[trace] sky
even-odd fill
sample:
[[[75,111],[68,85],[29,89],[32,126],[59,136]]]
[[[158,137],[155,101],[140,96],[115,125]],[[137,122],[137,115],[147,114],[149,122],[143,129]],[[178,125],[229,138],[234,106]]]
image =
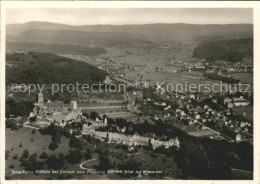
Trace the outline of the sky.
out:
[[[88,8],[90,9],[82,8],[33,8],[8,8],[6,16],[6,23],[9,24],[24,23],[32,21],[40,21],[58,23],[73,25],[85,25],[108,24],[116,25],[131,24],[139,24],[162,23],[179,23],[202,24],[228,24],[253,23],[253,10],[249,8],[178,8],[167,9],[163,8],[158,9],[146,8],[120,8],[116,9],[110,8]]]

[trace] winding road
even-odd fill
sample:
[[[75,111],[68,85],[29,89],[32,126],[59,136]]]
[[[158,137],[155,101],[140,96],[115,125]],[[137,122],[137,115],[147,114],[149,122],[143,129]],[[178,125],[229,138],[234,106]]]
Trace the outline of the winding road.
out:
[[[93,171],[97,169],[85,168],[83,165],[89,162],[91,162],[97,160],[98,160],[98,158],[94,158],[83,162],[79,165],[80,168],[84,170]],[[127,154],[129,156],[142,154],[142,152],[137,152],[139,153]],[[109,158],[111,158],[110,156]]]

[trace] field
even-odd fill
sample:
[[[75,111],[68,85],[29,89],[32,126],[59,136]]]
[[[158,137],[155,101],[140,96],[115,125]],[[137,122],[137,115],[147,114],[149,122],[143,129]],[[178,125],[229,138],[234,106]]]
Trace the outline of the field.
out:
[[[247,113],[245,115],[245,117],[248,121],[253,122],[253,106],[247,106],[245,107],[236,107],[232,108],[232,110],[239,114],[243,116],[243,113]]]
[[[142,85],[145,81],[149,82],[149,86],[157,85],[157,82],[166,86],[168,83],[168,91],[170,92],[173,90],[183,91],[183,92],[187,91],[196,92],[196,91],[201,92],[206,92],[206,93],[214,91],[219,92],[221,92],[220,86],[220,82],[218,81],[211,81],[207,79],[204,78],[200,72],[184,72],[180,74],[178,74],[170,72],[164,72],[160,71],[156,72],[154,71],[150,71],[148,72],[141,68],[139,68],[135,71],[128,71],[125,76],[125,78],[126,78],[133,81],[137,81],[141,82]],[[208,91],[208,87],[210,88]],[[223,91],[225,91],[224,88]]]
[[[20,166],[20,161],[18,161],[18,160],[26,148],[29,152],[29,154],[36,153],[39,155],[43,152],[45,152],[49,155],[53,154],[57,154],[61,152],[65,154],[67,153],[70,148],[69,148],[68,144],[69,140],[66,137],[62,136],[61,143],[59,147],[54,151],[50,150],[48,147],[51,141],[51,136],[47,135],[43,135],[37,130],[36,129],[35,134],[32,134],[32,129],[23,127],[16,131],[11,131],[10,129],[6,129],[6,151],[9,151],[9,156],[7,160],[6,161],[6,171],[7,177],[9,174],[9,178],[18,177],[17,175],[11,176],[10,174],[12,169],[13,170],[21,170],[24,168]],[[18,159],[13,159],[14,155],[18,155]],[[14,165],[13,169],[9,168],[11,166],[9,165]],[[19,178],[24,176],[25,177],[24,175],[20,175]]]
[[[6,162],[6,179],[27,179],[29,178],[33,180],[36,179],[70,179],[74,178],[79,179],[109,179],[106,175],[82,174],[83,173],[69,174],[42,174],[38,175],[30,174],[12,174],[11,172],[12,170],[19,171],[23,170],[24,168],[20,166],[20,162],[19,159],[24,150],[27,149],[29,152],[29,154],[36,153],[39,155],[44,151],[49,155],[56,154],[60,153],[67,154],[70,149],[68,145],[69,139],[63,136],[62,137],[60,146],[54,151],[50,150],[48,147],[51,141],[51,136],[47,135],[41,135],[37,129],[33,135],[32,133],[32,129],[23,127],[16,131],[10,131],[10,129],[6,129],[6,151],[9,151],[9,156]],[[67,163],[67,171],[82,171],[78,164],[71,165]],[[17,153],[18,159],[12,159]],[[9,168],[11,164],[15,167]],[[97,154],[94,154],[93,157],[97,157]],[[18,146],[22,143],[22,147]],[[45,170],[48,168],[44,168]]]
[[[124,95],[116,93],[115,94],[105,93],[98,93],[96,94],[94,93],[92,94],[82,98],[85,99],[83,100],[88,99],[86,102],[82,102],[78,104],[78,107],[80,107],[82,112],[89,113],[93,111],[94,111],[100,114],[109,113],[114,113],[125,112],[126,108],[125,100],[124,99]]]
[[[191,90],[195,92],[204,91],[206,83],[209,87],[214,84],[220,84],[220,81],[212,81],[204,78],[202,73],[193,71],[189,72],[176,73],[176,70],[193,63],[201,62],[202,61],[193,57],[193,50],[196,45],[194,42],[187,41],[182,43],[174,42],[164,42],[154,43],[150,45],[135,45],[121,48],[117,47],[111,47],[107,48],[107,53],[101,55],[97,57],[93,58],[81,56],[70,56],[76,59],[93,64],[96,66],[105,66],[111,73],[115,73],[115,79],[121,82],[125,82],[129,85],[133,85],[137,81],[141,82],[141,84],[146,81],[151,85],[155,85],[159,82],[165,81],[165,84],[173,84],[175,90],[177,85],[182,85],[183,89],[187,84],[188,88],[190,85],[197,86]],[[219,85],[214,85],[214,89],[221,92]],[[117,72],[125,74],[120,78],[118,77]],[[177,87],[180,92],[182,87]]]
[[[235,73],[227,75],[229,77],[234,77],[232,78],[237,79],[244,83],[248,83],[253,84],[253,73]]]

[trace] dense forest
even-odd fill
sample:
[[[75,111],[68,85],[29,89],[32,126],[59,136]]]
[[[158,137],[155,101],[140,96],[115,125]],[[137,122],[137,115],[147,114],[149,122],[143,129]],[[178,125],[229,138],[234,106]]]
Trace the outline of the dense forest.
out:
[[[68,84],[70,83],[75,84],[76,82],[89,84],[96,83],[104,80],[106,72],[95,67],[87,63],[82,62],[48,53],[30,52],[26,54],[6,54],[6,84],[22,84],[20,83],[29,84],[49,84],[53,83],[62,84]]]
[[[241,39],[232,39],[216,41],[208,41],[202,42],[195,48],[193,52],[193,56],[199,58],[204,58],[208,60],[209,61],[224,60],[232,62],[239,62],[244,60],[242,59],[246,57],[251,58],[253,58],[253,39],[251,38],[245,38]]]
[[[71,97],[75,96],[75,91],[74,93],[70,93],[65,90],[63,93],[60,92],[53,95],[50,87],[52,83],[53,84],[76,84],[77,81],[80,84],[90,84],[102,82],[107,74],[106,72],[86,63],[47,53],[29,52],[30,53],[8,54],[6,56],[6,85],[9,86],[13,84],[45,84],[44,92],[45,98],[52,100],[61,100],[67,103],[71,100]],[[35,101],[35,94],[31,94],[29,97],[27,93],[15,93],[13,97],[6,97],[6,117],[9,117],[10,115],[19,116],[27,116],[32,109]]]

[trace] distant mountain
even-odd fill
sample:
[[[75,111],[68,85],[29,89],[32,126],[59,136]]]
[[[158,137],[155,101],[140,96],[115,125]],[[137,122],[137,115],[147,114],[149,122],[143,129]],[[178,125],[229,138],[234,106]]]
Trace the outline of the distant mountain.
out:
[[[28,84],[55,84],[53,83],[62,84],[75,84],[77,81],[81,84],[85,83],[89,84],[101,82],[105,79],[106,72],[95,67],[87,63],[78,61],[48,53],[30,52],[26,54],[6,54],[6,84],[19,84],[23,83]]]
[[[230,39],[224,40],[210,41],[206,41],[201,43],[194,49],[193,56],[199,58],[204,58],[208,60],[209,61],[224,60],[228,61],[233,62],[243,61],[243,58],[247,57],[248,58],[253,58],[253,39],[251,38],[245,38],[241,39]]]
[[[136,37],[128,33],[118,32],[90,32],[86,31],[64,30],[46,30],[35,29],[31,30],[27,30],[20,32],[15,35],[10,36],[12,37],[7,37],[7,41],[26,42],[46,43],[51,44],[67,44],[71,45],[92,46],[110,46],[119,45],[121,44],[128,45],[133,43],[146,42],[146,41]]]
[[[40,29],[44,30],[48,29],[53,30],[76,30],[76,28],[75,26],[71,26],[63,24],[52,23],[48,22],[42,22],[32,21],[22,24],[13,24],[7,25],[6,30],[7,28],[7,33],[10,35],[14,35],[22,31],[30,30],[35,29]]]
[[[58,32],[62,30],[70,31],[84,31],[93,36],[93,33],[99,33],[103,34],[103,38],[106,36],[111,36],[112,33],[120,34],[127,33],[127,38],[132,39],[134,35],[137,40],[142,38],[148,40],[173,40],[194,39],[194,37],[202,36],[207,35],[218,35],[229,34],[235,31],[238,36],[241,32],[242,38],[245,33],[252,35],[253,29],[253,24],[229,24],[225,25],[209,24],[202,25],[177,23],[171,24],[166,24],[162,23],[158,24],[129,25],[93,25],[75,26],[60,24],[45,22],[29,22],[24,24],[19,24],[7,25],[7,32],[9,35],[16,36],[18,35],[19,39],[26,41],[27,37],[21,37],[27,35],[32,32],[28,31],[33,29],[42,30],[55,30]],[[83,35],[83,33],[79,32],[78,35]],[[46,31],[50,34],[55,32],[50,32]],[[70,32],[73,33],[77,32]]]
[[[159,24],[155,24],[133,25],[122,25],[118,26],[114,25],[104,25],[84,26],[80,27],[81,30],[90,31],[96,31],[100,30],[104,31],[110,31],[112,32],[116,30],[119,32],[126,32],[134,34],[144,35],[146,37],[150,39],[163,40],[183,40],[192,39],[196,36],[203,35],[212,35],[225,34],[236,31],[243,32],[252,32],[253,28],[252,24],[234,24],[222,25],[208,24],[204,25],[188,24],[179,23],[171,24],[165,24],[161,23]]]
[[[46,52],[56,54],[62,54],[79,55],[96,56],[107,52],[104,48],[100,47],[92,47],[76,45],[69,45],[55,44],[51,44],[27,42],[7,42],[6,45],[6,50],[14,52],[15,51],[29,51]]]

